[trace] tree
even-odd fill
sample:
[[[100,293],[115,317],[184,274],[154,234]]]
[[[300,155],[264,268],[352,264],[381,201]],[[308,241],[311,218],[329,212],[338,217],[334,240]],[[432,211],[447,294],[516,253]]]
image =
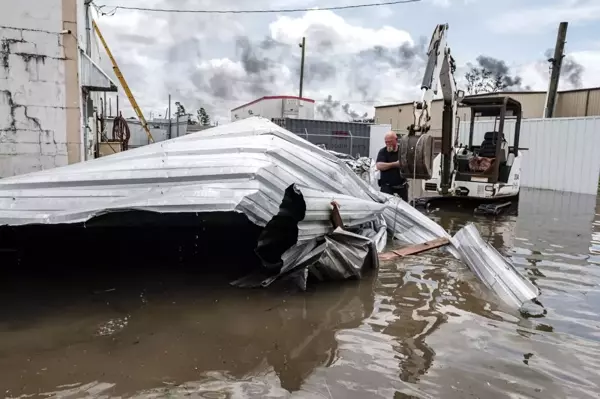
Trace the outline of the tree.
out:
[[[504,76],[500,74],[494,74],[490,71],[482,67],[480,68],[474,66],[470,66],[470,70],[466,72],[465,77],[467,84],[466,90],[469,95],[484,93],[498,92],[504,90],[506,87]]]
[[[175,115],[175,116],[180,117],[185,115],[186,113],[185,107],[179,102],[175,102],[175,104],[177,108]]]
[[[203,107],[197,110],[197,118],[199,122],[202,126],[209,126],[210,124],[210,118],[208,114],[204,108]]]

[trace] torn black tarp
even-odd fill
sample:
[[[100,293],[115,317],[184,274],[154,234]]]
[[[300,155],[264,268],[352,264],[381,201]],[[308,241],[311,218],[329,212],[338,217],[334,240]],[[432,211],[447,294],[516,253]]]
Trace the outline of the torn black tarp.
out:
[[[282,278],[293,277],[302,289],[306,289],[307,280],[311,276],[321,281],[328,280],[340,280],[361,277],[364,270],[378,267],[378,247],[385,245],[386,235],[386,226],[375,226],[374,220],[353,227],[362,234],[357,234],[339,227],[324,236],[302,242],[298,241],[298,225],[305,219],[307,206],[300,188],[291,184],[286,190],[278,212],[266,225],[259,238],[255,252],[263,264],[262,270],[232,282],[233,285],[241,287],[265,287]],[[353,223],[342,216],[342,220],[345,226]]]

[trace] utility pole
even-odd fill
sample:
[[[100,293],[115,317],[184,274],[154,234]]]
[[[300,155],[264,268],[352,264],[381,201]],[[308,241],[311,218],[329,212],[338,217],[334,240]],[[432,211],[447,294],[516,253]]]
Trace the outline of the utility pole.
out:
[[[544,113],[544,118],[549,118],[553,117],[555,108],[562,61],[564,57],[564,46],[565,46],[568,22],[561,22],[559,26],[553,58],[549,59],[551,66],[551,73]]]
[[[302,41],[299,45],[302,50],[301,51],[301,61],[300,78],[299,97],[302,98],[303,92],[303,82],[304,72],[305,52],[305,36],[304,38],[303,36]]]
[[[168,138],[171,139],[172,137],[172,132],[171,134],[172,129],[171,122],[171,96],[169,93],[168,100],[168,123]]]
[[[179,102],[175,102],[176,108],[177,106],[176,117],[176,137],[179,137],[179,120],[181,107]]]
[[[86,22],[85,20],[86,26],[86,50],[85,52],[88,57],[91,57],[91,36],[90,15],[89,11],[90,7],[90,3],[93,1],[91,0],[85,0],[85,16]]]

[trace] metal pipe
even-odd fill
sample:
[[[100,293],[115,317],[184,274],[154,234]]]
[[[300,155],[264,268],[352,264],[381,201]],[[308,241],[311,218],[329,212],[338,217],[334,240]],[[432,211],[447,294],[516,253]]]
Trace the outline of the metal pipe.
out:
[[[350,144],[349,155],[352,156],[354,155],[352,155],[353,147],[353,136],[350,130],[348,130],[348,132],[350,136]]]
[[[91,0],[85,0],[85,16],[86,22],[85,20],[86,32],[86,48],[85,52],[88,57],[91,57],[91,35],[90,16],[89,12]]]
[[[171,113],[171,96],[169,93],[168,98],[168,131],[167,135],[168,139],[171,139],[172,134]]]
[[[591,90],[589,89],[587,89],[586,99],[585,104],[584,116],[587,117],[589,113],[589,106],[590,94]]]

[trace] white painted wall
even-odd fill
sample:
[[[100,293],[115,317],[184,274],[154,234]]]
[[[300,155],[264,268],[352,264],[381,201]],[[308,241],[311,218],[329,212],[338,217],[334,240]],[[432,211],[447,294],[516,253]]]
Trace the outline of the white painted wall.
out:
[[[274,118],[314,119],[314,102],[296,99],[284,98],[268,98],[247,105],[231,111],[231,121],[243,119],[253,116],[261,116],[269,119]]]
[[[64,53],[62,47],[62,0],[19,0],[4,4],[0,13],[0,178],[60,166],[67,164],[65,73]]]
[[[579,118],[526,119],[522,120],[519,148],[529,148],[522,151],[523,158],[521,182],[523,187],[553,190],[595,195],[597,193],[600,169],[600,117]],[[494,130],[494,121],[478,121],[475,126],[473,142],[476,146],[481,144],[485,132]],[[459,137],[459,142],[467,144],[469,140],[469,122],[461,122]],[[507,121],[505,128],[505,135],[509,145],[513,145],[514,121]]]
[[[380,149],[384,147],[385,145],[384,139],[386,134],[391,130],[391,124],[375,124],[370,126],[370,139],[369,146],[370,144],[369,153],[369,157],[375,160]]]

